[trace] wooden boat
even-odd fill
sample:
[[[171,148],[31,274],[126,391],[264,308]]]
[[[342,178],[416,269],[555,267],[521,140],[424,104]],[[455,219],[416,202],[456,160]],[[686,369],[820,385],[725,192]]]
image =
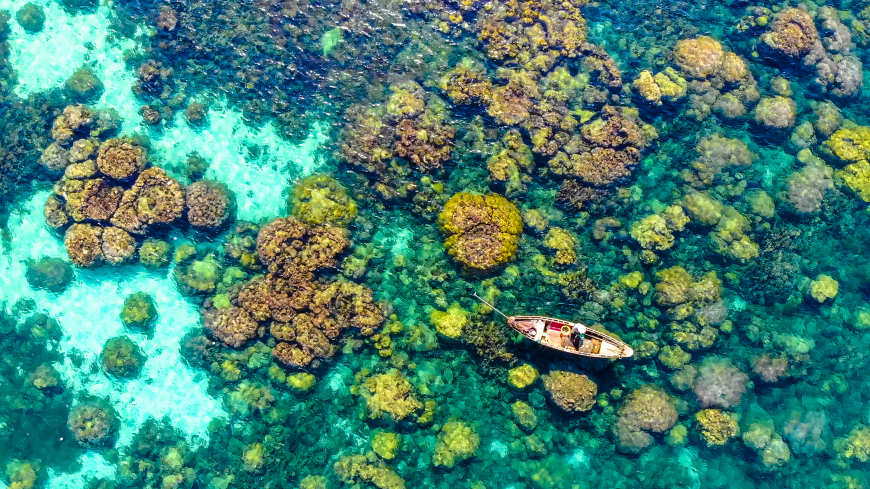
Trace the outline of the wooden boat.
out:
[[[610,359],[629,358],[633,356],[633,349],[625,343],[603,332],[598,331],[582,324],[544,316],[508,316],[480,297],[475,292],[474,297],[487,305],[506,319],[509,326],[529,339],[549,348],[574,355],[596,358]]]

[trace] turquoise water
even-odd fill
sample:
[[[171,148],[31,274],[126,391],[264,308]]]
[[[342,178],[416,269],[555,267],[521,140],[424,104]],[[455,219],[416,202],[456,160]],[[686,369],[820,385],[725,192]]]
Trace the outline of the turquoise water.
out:
[[[870,418],[867,386],[870,277],[867,264],[870,136],[863,63],[867,59],[870,6],[859,0],[793,4],[765,2],[389,2],[186,2],[1,1],[0,105],[0,488],[418,488],[753,487],[860,488],[870,486]],[[509,314],[553,315],[610,333],[633,348],[632,358],[597,360],[559,353],[521,337],[473,293]]]

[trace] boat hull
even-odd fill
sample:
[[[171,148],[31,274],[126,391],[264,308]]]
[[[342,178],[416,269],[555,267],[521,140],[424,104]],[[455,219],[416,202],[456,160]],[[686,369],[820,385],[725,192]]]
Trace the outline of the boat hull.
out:
[[[510,316],[507,323],[515,330],[529,339],[549,348],[573,355],[595,358],[612,359],[633,357],[633,349],[623,342],[610,335],[586,326],[581,323],[575,323],[555,318],[540,316]],[[572,332],[576,324],[585,327],[586,331],[584,335],[577,335]],[[543,332],[537,342],[538,330],[543,326]]]

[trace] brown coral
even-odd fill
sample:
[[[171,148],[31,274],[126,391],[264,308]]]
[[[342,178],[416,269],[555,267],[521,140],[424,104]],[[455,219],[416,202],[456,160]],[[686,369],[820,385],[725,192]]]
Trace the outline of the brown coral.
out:
[[[581,412],[590,410],[594,406],[597,393],[597,385],[584,375],[565,370],[559,370],[551,372],[543,377],[544,387],[551,401],[566,412]]]
[[[83,267],[88,267],[92,265],[102,258],[102,228],[86,224],[73,224],[67,231],[65,235],[64,242],[66,249],[71,261]]]
[[[144,148],[131,140],[115,138],[108,140],[100,146],[99,152],[97,158],[97,165],[101,173],[116,180],[125,181],[130,179],[143,170],[147,163],[146,153]]]
[[[235,348],[239,348],[252,339],[262,334],[262,330],[258,323],[243,309],[238,307],[231,307],[224,309],[208,309],[203,314],[203,324],[213,337],[228,346]]]
[[[187,218],[191,225],[204,228],[219,228],[230,218],[233,208],[233,195],[226,185],[220,182],[202,180],[189,185],[185,190],[185,201],[187,209]]]
[[[102,255],[105,261],[113,265],[118,265],[130,259],[135,254],[136,248],[136,242],[128,232],[116,227],[108,227],[103,230],[102,237]]]
[[[309,226],[294,218],[277,218],[269,223],[260,230],[257,240],[257,250],[261,260],[267,265],[270,272],[286,276],[328,268],[333,268],[337,265],[336,258],[350,245],[346,231],[340,228]]]
[[[770,31],[762,35],[761,39],[764,44],[777,53],[794,58],[803,56],[809,53],[815,43],[819,41],[819,35],[812,18],[807,11],[797,8],[790,8],[780,11],[770,26]]]
[[[111,223],[131,233],[141,234],[145,232],[150,225],[165,223],[170,223],[182,216],[185,200],[184,189],[176,180],[168,176],[165,171],[157,167],[153,167],[141,172],[130,190],[125,191],[118,209],[111,219]]]

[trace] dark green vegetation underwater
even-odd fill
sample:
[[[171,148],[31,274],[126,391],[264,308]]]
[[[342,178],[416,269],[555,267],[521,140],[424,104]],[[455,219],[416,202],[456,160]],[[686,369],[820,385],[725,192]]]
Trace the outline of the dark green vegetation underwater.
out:
[[[62,87],[22,99],[14,92],[16,73],[4,56],[0,78],[0,220],[5,254],[14,240],[10,216],[34,195],[48,199],[44,216],[30,216],[62,240],[70,260],[28,260],[25,286],[61,295],[72,286],[97,287],[101,273],[170,278],[203,320],[177,344],[186,365],[224,407],[210,423],[207,440],[192,438],[167,420],[130,420],[105,398],[71,387],[68,371],[84,366],[86,354],[61,348],[65,329],[30,299],[8,304],[0,320],[0,475],[10,488],[53,487],[244,488],[409,487],[526,488],[743,487],[862,488],[870,486],[869,306],[870,132],[862,65],[870,51],[870,5],[862,0],[815,3],[722,2],[442,1],[116,1],[111,7],[114,34],[142,44],[125,55],[143,125],[135,135],[118,136],[116,114],[86,107],[109,90],[87,66]],[[208,160],[162,161],[152,145],[181,124],[203,129],[222,102],[256,128],[271,124],[286,141],[302,143],[320,121],[329,138],[317,151],[323,173],[286,182],[289,213],[254,223],[235,219],[239,204],[224,183],[209,181]],[[635,357],[611,362],[570,359],[516,337],[496,314],[470,297],[475,291],[509,313],[546,314],[596,325],[631,344]],[[144,290],[115,305],[127,333],[106,341],[87,375],[130,383],[157,361],[135,343],[172,314]],[[29,32],[42,30],[41,10],[31,5],[7,16]],[[91,15],[98,6],[86,0],[62,0],[67,15]],[[87,467],[95,453],[111,468],[81,479],[62,479]],[[252,160],[269,147],[245,147]],[[133,425],[132,441],[118,436]]]

